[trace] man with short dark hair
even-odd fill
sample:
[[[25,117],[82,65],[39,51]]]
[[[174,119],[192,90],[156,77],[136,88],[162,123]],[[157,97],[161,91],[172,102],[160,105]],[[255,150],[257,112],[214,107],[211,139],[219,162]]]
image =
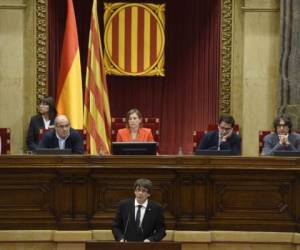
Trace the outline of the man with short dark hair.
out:
[[[166,235],[165,230],[164,218],[163,211],[162,207],[158,204],[148,199],[150,197],[152,188],[152,182],[147,179],[137,179],[134,184],[134,189],[135,199],[127,199],[120,202],[117,212],[112,225],[112,230],[115,240],[120,242],[133,241],[141,241],[146,242],[159,241]]]
[[[233,131],[233,129],[235,122],[233,117],[229,115],[221,115],[219,121],[218,128],[219,129],[215,131],[211,131],[206,134],[205,135],[198,145],[196,150],[214,150],[223,151],[221,150],[232,151],[229,153],[236,155],[240,154],[241,142],[240,136]]]
[[[54,124],[55,128],[48,131],[46,131],[39,145],[40,148],[54,148],[65,149],[69,148],[71,149],[73,154],[83,154],[84,152],[83,139],[80,133],[70,127],[70,123],[68,118],[64,115],[58,115],[55,119]]]
[[[291,131],[292,127],[292,123],[290,118],[285,116],[279,116],[274,119],[274,120],[273,124],[275,133],[273,133],[269,134],[264,137],[264,146],[262,151],[262,155],[273,155],[274,151],[300,151],[300,135]]]

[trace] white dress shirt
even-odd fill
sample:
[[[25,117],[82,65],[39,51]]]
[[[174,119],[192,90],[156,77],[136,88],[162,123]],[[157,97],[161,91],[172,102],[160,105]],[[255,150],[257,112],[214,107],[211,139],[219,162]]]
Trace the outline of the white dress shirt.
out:
[[[59,149],[65,149],[65,142],[69,136],[70,135],[66,136],[68,137],[62,138],[56,133],[56,137],[58,138]]]
[[[139,204],[135,198],[135,219],[137,214],[138,209],[138,205],[142,205],[141,210],[140,223],[141,225],[145,214],[145,213],[148,203],[148,198],[143,204]]]

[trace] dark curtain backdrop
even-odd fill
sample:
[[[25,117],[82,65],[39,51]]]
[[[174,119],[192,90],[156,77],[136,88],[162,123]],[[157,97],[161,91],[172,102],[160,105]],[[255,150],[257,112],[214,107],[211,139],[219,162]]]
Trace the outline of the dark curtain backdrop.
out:
[[[108,76],[107,78],[112,117],[124,117],[127,111],[134,107],[140,109],[144,117],[159,117],[161,122],[161,132],[160,153],[165,154],[177,154],[180,146],[185,154],[192,152],[192,131],[198,129],[205,129],[207,124],[216,123],[218,116],[219,65],[220,55],[220,22],[221,0],[173,0],[153,1],[134,1],[139,2],[166,3],[166,18],[165,77],[126,77]],[[55,86],[58,76],[60,56],[64,30],[66,10],[66,2],[61,0],[48,0],[49,13],[49,94],[55,96]],[[84,81],[88,41],[89,25],[92,0],[73,0],[77,21],[82,67],[82,75]],[[103,22],[103,0],[98,1],[100,27],[102,37],[104,33]]]

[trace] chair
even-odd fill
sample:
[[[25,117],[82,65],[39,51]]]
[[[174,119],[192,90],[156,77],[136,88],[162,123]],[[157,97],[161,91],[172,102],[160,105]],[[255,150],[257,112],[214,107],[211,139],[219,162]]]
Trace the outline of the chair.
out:
[[[10,129],[8,128],[0,128],[1,145],[1,154],[9,154],[10,152]]]
[[[159,143],[160,141],[160,122],[159,118],[144,118],[142,119],[143,127],[148,128],[150,128],[152,131],[153,136],[155,141]],[[126,118],[112,118],[111,128],[112,126],[111,139],[112,141],[116,141],[117,131],[122,128],[125,128],[126,126]]]
[[[78,131],[82,136],[84,148],[84,151],[87,152],[87,131],[84,129],[76,129],[76,131]],[[39,134],[39,140],[41,140],[42,139],[44,134],[48,129],[40,129]]]
[[[202,139],[204,136],[208,131],[206,129],[205,131],[201,130],[197,130],[193,131],[193,151],[194,153],[196,149],[198,144]]]
[[[264,137],[269,134],[272,133],[274,133],[268,130],[262,130],[264,131],[259,131],[259,154],[263,153],[262,152],[262,150],[264,146]]]

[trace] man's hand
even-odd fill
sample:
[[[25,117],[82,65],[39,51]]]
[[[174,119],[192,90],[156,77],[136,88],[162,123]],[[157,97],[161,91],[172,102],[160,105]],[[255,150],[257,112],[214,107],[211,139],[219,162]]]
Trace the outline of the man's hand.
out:
[[[279,134],[279,143],[282,145],[288,145],[289,143],[288,138],[288,134]]]
[[[227,139],[231,137],[233,132],[233,129],[231,129],[227,132],[223,132],[225,133],[221,134],[221,141],[223,141],[223,142],[227,141]]]

